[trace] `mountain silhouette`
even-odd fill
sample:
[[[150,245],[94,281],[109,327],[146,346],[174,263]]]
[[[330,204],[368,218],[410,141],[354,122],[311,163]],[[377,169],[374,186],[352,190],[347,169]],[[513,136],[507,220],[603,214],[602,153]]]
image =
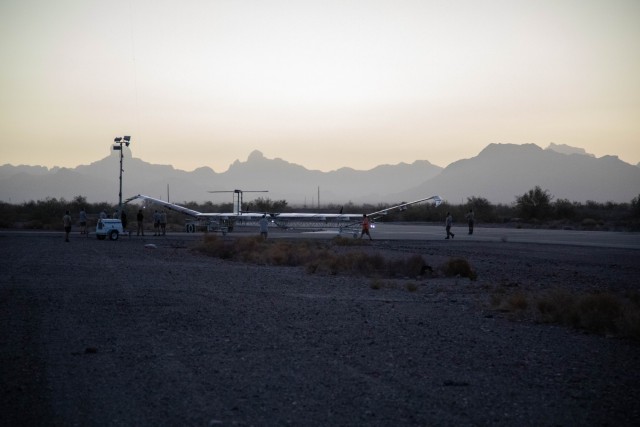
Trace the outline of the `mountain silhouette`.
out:
[[[640,168],[621,161],[615,156],[593,157],[587,154],[564,154],[552,149],[543,149],[534,144],[517,145],[513,144],[490,144],[474,158],[456,161],[448,166],[436,177],[398,196],[407,198],[430,192],[439,192],[444,199],[452,203],[465,203],[470,196],[483,197],[494,203],[512,203],[518,197],[537,185],[548,191],[556,199],[566,199],[579,202],[593,201],[598,202],[629,202],[640,193]]]
[[[221,203],[231,201],[233,196],[224,194],[212,194],[208,192],[239,189],[246,190],[268,190],[270,193],[255,195],[276,200],[284,199],[291,205],[317,206],[319,192],[321,204],[370,203],[386,202],[389,195],[416,183],[423,182],[439,173],[443,169],[423,160],[411,164],[385,165],[366,171],[344,168],[329,172],[311,170],[278,158],[269,160],[259,151],[253,151],[244,162],[237,160],[223,173],[217,173],[209,167],[202,167],[190,172],[179,170],[169,165],[149,164],[138,158],[133,158],[129,149],[124,147],[123,174],[123,199],[136,194],[144,194],[178,203],[188,201]],[[114,152],[104,159],[74,168],[53,168],[49,170],[40,166],[0,166],[0,200],[13,203],[50,198],[63,198],[70,200],[79,195],[85,196],[89,202],[106,201],[117,204],[119,188],[119,152]],[[247,193],[245,200],[250,200],[253,196]]]
[[[279,158],[269,159],[257,150],[251,152],[245,161],[235,160],[226,172],[218,173],[208,167],[202,167],[190,172],[177,169],[170,165],[151,164],[133,156],[128,147],[123,150],[123,199],[140,193],[178,203],[193,201],[231,202],[231,194],[211,194],[210,191],[235,190],[269,190],[266,194],[246,194],[245,201],[260,197],[287,201],[289,205],[313,207],[329,204],[392,203],[412,200],[437,194],[452,203],[465,203],[468,197],[483,197],[494,203],[513,203],[517,197],[537,185],[547,190],[557,199],[568,199],[572,201],[628,202],[640,193],[640,167],[623,162],[614,156],[596,157],[579,148],[553,144],[545,149],[533,144],[490,144],[475,157],[454,162],[444,169],[425,160],[417,160],[411,164],[381,165],[369,170],[356,170],[346,167],[328,172],[307,169]],[[92,163],[72,168],[0,165],[0,201],[14,203],[51,198],[71,200],[78,195],[86,197],[89,202],[117,203],[119,187],[119,152],[112,152],[110,156]]]

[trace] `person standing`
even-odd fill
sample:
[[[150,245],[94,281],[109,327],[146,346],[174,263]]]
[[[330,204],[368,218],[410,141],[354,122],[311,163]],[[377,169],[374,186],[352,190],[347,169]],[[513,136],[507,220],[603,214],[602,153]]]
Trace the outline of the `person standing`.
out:
[[[136,217],[137,223],[137,236],[141,236],[140,235],[144,236],[144,223],[143,225],[144,216],[141,208],[139,210]]]
[[[160,230],[160,215],[158,211],[156,210],[155,209],[153,216],[154,232],[154,236],[159,236]]]
[[[87,231],[87,217],[86,212],[84,208],[81,208],[79,215],[80,228],[80,234],[88,234]]]
[[[453,223],[453,219],[451,213],[447,211],[447,214],[445,222],[446,233],[447,235],[445,239],[453,238],[454,238],[455,234],[450,231]]]
[[[63,217],[63,224],[65,232],[65,242],[69,242],[69,235],[71,231],[71,221],[72,221],[69,210],[68,209]]]
[[[160,214],[160,225],[161,235],[166,235],[167,215],[165,211],[163,209]]]
[[[121,217],[120,217],[124,233],[125,232],[126,232],[128,221],[125,211],[123,210],[121,213]]]
[[[466,216],[466,218],[468,221],[469,232],[467,233],[470,235],[472,235],[474,230],[474,213],[472,209],[469,209],[469,211]]]
[[[262,217],[259,221],[260,235],[263,240],[266,240],[268,236],[268,219],[266,218],[266,214],[262,216]]]
[[[368,236],[371,241],[373,239],[372,238],[370,234],[370,221],[367,215],[363,213],[362,228],[360,238],[361,239],[365,234]]]

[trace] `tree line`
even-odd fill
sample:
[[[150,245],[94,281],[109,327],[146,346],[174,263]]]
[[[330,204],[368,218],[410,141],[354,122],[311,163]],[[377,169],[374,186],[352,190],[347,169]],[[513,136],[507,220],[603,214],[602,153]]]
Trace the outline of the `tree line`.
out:
[[[443,221],[447,212],[451,212],[457,224],[463,223],[469,210],[473,209],[476,224],[507,224],[520,227],[536,227],[640,231],[640,195],[625,203],[588,201],[584,203],[555,198],[549,191],[537,186],[516,197],[512,204],[494,204],[485,198],[476,196],[467,198],[466,203],[454,204],[445,201],[438,207],[428,203],[413,205],[404,210],[393,211],[376,220],[393,222],[398,221],[437,223]],[[16,204],[0,202],[0,228],[13,228],[62,230],[62,217],[68,209],[76,221],[81,208],[87,212],[90,226],[95,225],[99,214],[103,210],[111,216],[119,206],[107,202],[89,203],[85,196],[77,196],[72,200],[50,198]],[[266,198],[259,198],[244,204],[243,210],[250,212],[282,212],[361,213],[372,212],[383,209],[388,205],[358,204],[349,203],[344,205],[330,204],[320,208],[309,209],[289,206],[286,200],[273,200]],[[206,203],[186,202],[180,205],[202,212],[230,212],[234,209],[232,203]],[[169,224],[181,229],[185,219],[185,215],[148,204],[144,209],[145,220],[151,223],[154,210],[166,210]],[[124,205],[123,210],[131,223],[135,220],[139,205]]]

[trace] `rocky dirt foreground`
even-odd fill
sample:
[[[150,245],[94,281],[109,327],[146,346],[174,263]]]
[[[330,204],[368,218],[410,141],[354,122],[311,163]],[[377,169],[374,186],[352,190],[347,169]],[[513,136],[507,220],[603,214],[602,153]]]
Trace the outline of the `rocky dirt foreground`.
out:
[[[386,425],[637,425],[640,421],[640,345],[624,339],[594,335],[528,320],[514,321],[490,306],[491,294],[498,286],[531,290],[562,286],[572,290],[637,289],[640,270],[637,251],[507,243],[374,241],[368,250],[399,255],[419,253],[434,267],[453,255],[467,258],[478,272],[478,281],[445,277],[391,281],[375,290],[370,278],[308,274],[303,268],[248,265],[209,258],[190,250],[189,238],[123,238],[115,243],[72,235],[71,243],[64,243],[62,235],[1,235],[0,240],[0,415],[2,425],[117,426],[144,425]],[[156,243],[157,249],[146,249],[144,243]]]

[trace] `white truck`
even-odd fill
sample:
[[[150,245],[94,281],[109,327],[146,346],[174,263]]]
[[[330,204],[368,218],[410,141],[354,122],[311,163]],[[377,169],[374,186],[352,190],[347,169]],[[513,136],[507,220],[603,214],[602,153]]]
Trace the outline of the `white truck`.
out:
[[[96,226],[96,235],[97,239],[102,240],[108,237],[112,241],[118,240],[120,234],[124,234],[124,230],[120,219],[99,219]]]

